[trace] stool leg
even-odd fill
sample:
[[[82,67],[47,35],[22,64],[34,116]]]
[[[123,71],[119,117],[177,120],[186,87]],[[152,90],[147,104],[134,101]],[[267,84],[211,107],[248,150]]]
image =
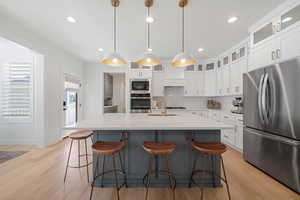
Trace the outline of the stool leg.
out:
[[[226,175],[225,170],[225,168],[223,160],[222,155],[220,155],[222,166],[224,177],[226,185],[228,196],[229,200],[231,200],[231,195],[230,194],[229,187]]]
[[[103,174],[101,178],[101,187],[103,187],[104,174],[105,166],[105,160],[106,156],[104,155],[103,156],[102,170],[102,174]]]
[[[86,165],[87,173],[87,180],[89,183],[89,172],[88,159],[88,155],[87,146],[87,142],[85,138],[85,143],[86,157],[86,163],[87,167]]]
[[[215,182],[215,164],[214,155],[210,155],[211,159],[212,176],[213,186],[214,187],[216,187]]]
[[[119,193],[119,189],[118,180],[117,173],[116,169],[117,171],[116,167],[115,154],[112,155],[113,163],[113,167],[115,179],[115,185],[117,192],[117,199],[119,200],[120,198]]]
[[[149,187],[150,183],[152,168],[154,159],[154,155],[150,155],[149,162],[148,170],[147,174],[146,185],[146,191],[145,200],[149,199],[148,198]]]
[[[71,140],[71,143],[69,151],[68,158],[66,166],[65,174],[64,178],[64,182],[65,184],[68,169],[70,158],[71,152],[72,150],[73,140]]]
[[[96,164],[94,171],[94,176],[93,181],[91,185],[92,186],[90,196],[90,200],[92,199],[93,192],[95,180],[96,180],[98,168],[99,160],[99,155],[97,155],[96,161],[97,159]]]
[[[169,155],[166,155],[167,170],[169,179],[170,186],[172,190],[172,194],[173,200],[175,200],[175,186],[176,186],[174,181],[173,178],[174,178],[171,173],[170,166],[170,159]]]
[[[196,168],[197,162],[199,158],[199,155],[197,155],[193,163],[192,174],[191,172],[189,183],[189,188],[191,188],[193,175],[194,175],[194,172]]]
[[[80,140],[78,140],[78,167],[80,167]]]
[[[127,182],[127,175],[123,167],[121,156],[121,154],[119,151],[118,155],[120,163],[121,169],[124,174],[124,180],[126,189],[128,187]]]

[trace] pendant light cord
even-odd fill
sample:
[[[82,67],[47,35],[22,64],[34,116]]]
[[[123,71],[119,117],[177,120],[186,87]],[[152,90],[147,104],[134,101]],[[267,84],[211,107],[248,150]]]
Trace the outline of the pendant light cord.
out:
[[[185,31],[184,33],[185,27],[184,12],[184,7],[182,7],[182,53],[184,53],[185,49],[184,39],[185,37]]]
[[[116,42],[117,44],[116,39],[116,22],[117,24],[116,17],[116,7],[114,7],[114,24],[113,28],[114,38],[114,52],[116,52],[116,44],[117,46]]]
[[[148,21],[147,26],[147,49],[151,48],[150,47],[150,24]],[[151,8],[147,7],[147,15],[148,19],[150,16],[150,9]]]

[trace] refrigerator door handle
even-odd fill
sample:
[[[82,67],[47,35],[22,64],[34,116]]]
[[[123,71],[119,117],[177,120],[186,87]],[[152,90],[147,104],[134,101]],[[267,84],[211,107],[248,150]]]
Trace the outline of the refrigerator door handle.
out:
[[[267,102],[268,104],[268,100],[267,99],[269,98],[267,94],[267,89],[269,77],[270,76],[266,73],[263,80],[262,89],[262,96],[261,94],[262,102],[262,114],[264,119],[265,125],[269,125],[268,110],[267,112],[268,107]]]
[[[270,76],[269,80],[270,82],[271,96],[272,100],[271,98],[271,104],[270,119],[269,119],[271,123],[274,123],[275,118],[276,114],[277,100],[277,98],[276,87],[274,78],[271,76]]]
[[[262,74],[260,80],[258,91],[258,111],[261,124],[264,125],[264,120],[262,110],[262,87],[265,75],[266,74]]]

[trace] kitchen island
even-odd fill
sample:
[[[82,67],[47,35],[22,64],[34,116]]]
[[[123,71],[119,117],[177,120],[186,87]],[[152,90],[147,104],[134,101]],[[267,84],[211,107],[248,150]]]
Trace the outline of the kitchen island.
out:
[[[230,129],[234,127],[218,122],[210,121],[201,119],[198,115],[181,113],[180,114],[169,116],[150,116],[147,114],[105,114],[98,120],[89,120],[79,122],[73,126],[65,127],[67,129],[86,129],[93,130],[93,142],[100,141],[119,141],[121,136],[124,131],[128,137],[128,142],[124,150],[121,152],[124,166],[127,173],[128,183],[129,187],[139,187],[143,186],[143,178],[147,171],[149,155],[143,150],[142,146],[144,141],[155,141],[159,142],[168,141],[175,142],[177,145],[175,152],[171,155],[171,167],[177,181],[177,187],[187,187],[194,159],[199,153],[192,150],[189,139],[193,138],[198,141],[207,142],[220,142],[220,134],[222,129]],[[151,181],[151,186],[162,187],[168,186],[168,178],[157,174]],[[203,175],[201,185],[206,186],[220,186],[220,182],[217,178],[212,179],[210,175]],[[212,170],[211,161],[204,156],[199,158],[198,166],[207,169]],[[105,175],[103,182],[103,186],[112,186],[114,182],[114,177],[110,175]],[[164,169],[164,161],[159,155],[156,159],[156,169]],[[214,156],[215,164],[213,171],[220,175],[220,163],[218,158]],[[112,163],[111,159],[106,159],[106,169],[111,169]],[[99,179],[96,185],[101,186],[101,180]],[[93,157],[95,162],[95,154]]]

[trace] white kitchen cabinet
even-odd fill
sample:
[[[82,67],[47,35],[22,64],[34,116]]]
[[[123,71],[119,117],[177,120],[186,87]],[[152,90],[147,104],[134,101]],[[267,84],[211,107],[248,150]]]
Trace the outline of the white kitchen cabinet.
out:
[[[216,95],[218,96],[222,96],[224,91],[223,82],[223,75],[222,66],[222,62],[223,61],[219,60],[217,62],[217,69],[216,71],[217,75],[216,73],[217,79],[217,84]]]
[[[205,76],[204,93],[205,96],[216,96],[217,82],[216,77],[217,79],[215,67],[215,63],[213,62],[208,62],[210,63],[206,64]]]
[[[277,36],[259,45],[258,45],[251,49],[249,61],[248,71],[250,71],[266,66],[270,65],[278,61],[280,48],[280,40],[278,36]]]
[[[152,77],[152,70],[130,70],[129,73],[129,77],[132,79],[151,79]]]
[[[164,96],[164,73],[156,72],[154,72],[152,78],[152,96],[157,96],[155,97]]]
[[[230,91],[231,93],[230,88],[230,71],[231,65],[229,64],[225,65],[223,65],[222,68],[222,74],[223,90],[223,95],[229,95],[231,94]]]
[[[246,66],[247,68],[247,61],[244,57],[243,59],[240,59],[236,62],[231,64],[230,73],[230,90],[232,95],[238,95],[242,94],[243,84],[243,74],[245,71]]]
[[[185,72],[185,78],[184,95],[187,96],[203,96],[203,86],[204,88],[203,82],[204,77],[202,72]]]
[[[208,119],[214,121],[219,121],[217,122],[221,121],[221,112],[219,110],[215,110],[209,109],[208,112]]]
[[[280,36],[280,55],[279,55],[281,60],[287,60],[296,57],[300,56],[300,25],[298,25],[298,26],[292,29],[287,30],[282,32],[282,33]]]
[[[237,125],[236,128],[236,147],[241,150],[243,149],[243,126],[241,125]]]

